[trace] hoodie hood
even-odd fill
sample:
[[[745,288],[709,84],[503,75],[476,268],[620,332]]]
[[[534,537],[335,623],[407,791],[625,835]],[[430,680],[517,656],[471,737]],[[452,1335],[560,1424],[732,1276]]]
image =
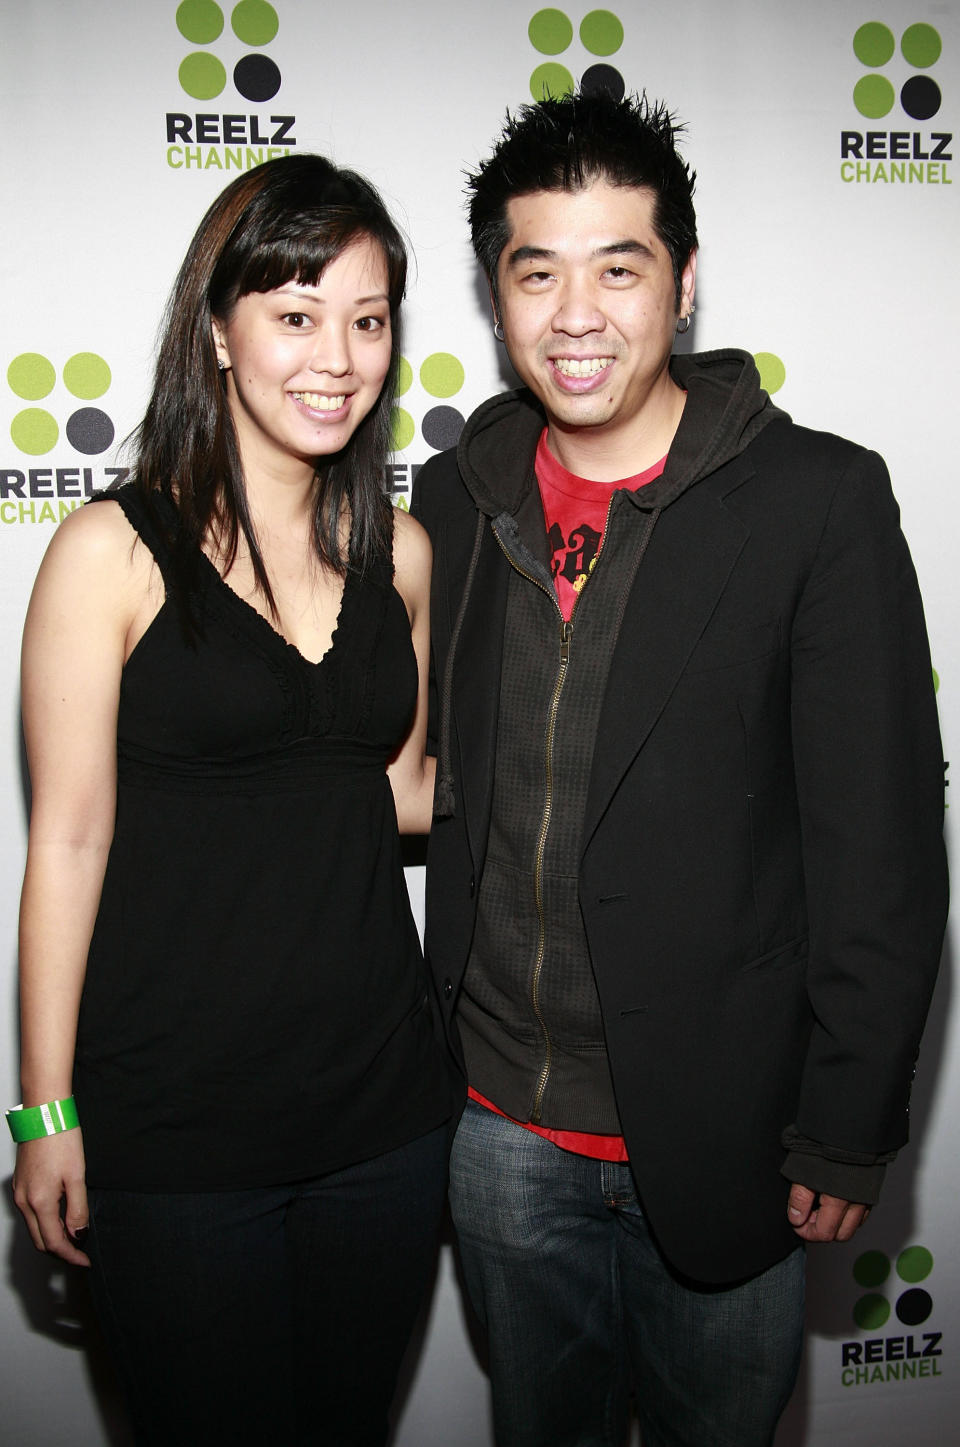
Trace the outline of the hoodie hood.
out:
[[[645,509],[662,509],[691,486],[737,456],[771,420],[788,415],[774,405],[762,387],[753,357],[745,351],[727,349],[671,357],[671,378],[688,393],[681,421],[672,443],[663,474],[631,497]],[[498,394],[479,407],[468,420],[456,449],[461,476],[481,512],[491,518],[505,514],[516,515],[532,484],[537,443],[547,420],[544,410],[532,392],[524,388]]]

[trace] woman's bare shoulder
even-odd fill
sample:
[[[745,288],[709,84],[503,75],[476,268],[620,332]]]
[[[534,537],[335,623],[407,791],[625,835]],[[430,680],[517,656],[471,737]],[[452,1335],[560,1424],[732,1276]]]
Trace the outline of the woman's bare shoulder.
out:
[[[61,555],[68,560],[95,565],[126,567],[138,552],[147,552],[118,500],[105,497],[75,510],[60,523],[49,546],[47,556]]]
[[[77,509],[66,517],[57,529],[48,547],[39,571],[34,592],[41,595],[49,591],[64,596],[79,591],[92,600],[95,596],[110,597],[125,610],[136,605],[149,585],[155,565],[151,554],[130,523],[121,505],[113,499],[104,499]]]
[[[424,527],[403,508],[394,507],[393,513],[394,527],[393,547],[395,568],[398,572],[410,570],[416,571],[425,570],[428,574],[432,561],[432,549],[429,537]]]

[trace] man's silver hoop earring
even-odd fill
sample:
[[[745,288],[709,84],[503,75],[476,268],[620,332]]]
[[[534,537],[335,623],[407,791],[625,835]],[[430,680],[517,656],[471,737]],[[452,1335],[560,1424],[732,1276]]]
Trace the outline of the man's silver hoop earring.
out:
[[[502,324],[498,319],[492,328],[497,341],[504,342],[505,340]]]
[[[676,332],[680,335],[684,335],[689,330],[693,308],[691,308],[691,313],[685,315],[678,320],[676,326]]]

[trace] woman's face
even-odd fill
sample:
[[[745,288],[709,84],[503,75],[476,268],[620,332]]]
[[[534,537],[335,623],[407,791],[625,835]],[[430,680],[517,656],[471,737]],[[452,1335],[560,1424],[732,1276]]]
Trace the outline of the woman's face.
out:
[[[369,238],[360,238],[331,261],[315,286],[292,281],[266,293],[252,292],[240,297],[228,321],[213,320],[218,357],[228,370],[227,395],[247,478],[262,468],[277,475],[312,468],[316,458],[340,452],[377,401],[391,362],[391,332],[387,264],[381,248]]]

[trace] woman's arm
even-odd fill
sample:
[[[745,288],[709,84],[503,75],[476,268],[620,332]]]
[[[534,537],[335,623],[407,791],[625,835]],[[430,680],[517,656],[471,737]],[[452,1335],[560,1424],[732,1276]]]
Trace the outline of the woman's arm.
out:
[[[417,659],[419,680],[416,710],[410,730],[387,770],[394,794],[400,832],[426,834],[431,827],[436,760],[425,755],[429,658],[429,612],[432,551],[428,536],[422,526],[401,509],[394,509],[394,555],[395,585],[405,603],[410,621],[412,641]]]
[[[115,820],[117,711],[122,666],[151,589],[152,560],[134,538],[119,506],[103,503],[72,513],[55,535],[40,569],[27,614],[22,652],[22,710],[32,791],[29,843],[20,914],[21,1080],[24,1106],[70,1097],[80,993]],[[76,1263],[86,1262],[69,1235],[88,1223],[81,1128],[19,1145],[13,1191],[35,1245]]]

